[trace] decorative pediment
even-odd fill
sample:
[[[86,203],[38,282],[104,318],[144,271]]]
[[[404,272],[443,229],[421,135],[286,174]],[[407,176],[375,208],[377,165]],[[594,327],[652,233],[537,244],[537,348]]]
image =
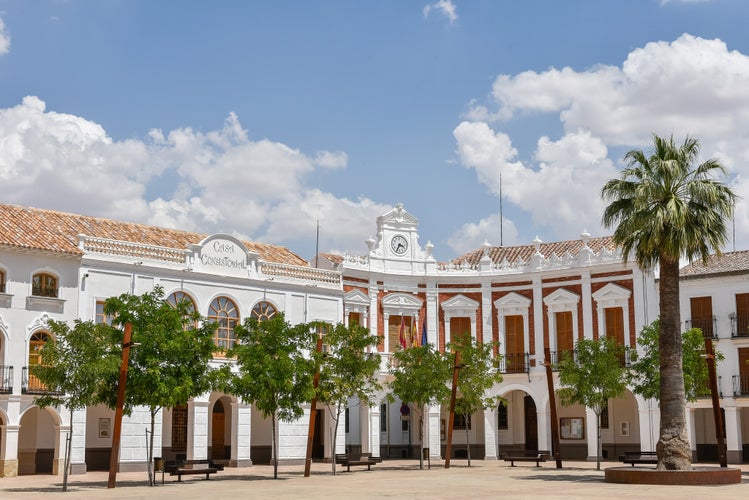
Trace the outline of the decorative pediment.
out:
[[[35,319],[27,328],[27,338],[31,336],[35,332],[39,330],[47,329],[50,318],[49,314],[43,313]]]
[[[543,300],[547,307],[552,308],[563,306],[570,306],[577,305],[580,300],[580,296],[563,288],[559,288],[545,297]]]
[[[354,289],[344,294],[344,306],[369,306],[370,302],[370,297],[359,289]]]
[[[459,294],[441,303],[441,307],[445,312],[446,317],[474,317],[480,303],[463,295]]]
[[[377,219],[378,225],[385,224],[392,225],[400,227],[405,226],[415,226],[418,224],[418,220],[404,209],[402,203],[398,203],[392,210],[382,215]]]
[[[421,309],[422,303],[423,301],[414,295],[403,293],[393,293],[385,296],[382,301],[382,307],[384,312],[388,314],[397,314],[408,313],[412,314]]]
[[[609,283],[592,294],[594,299],[600,307],[620,307],[625,305],[631,295],[631,291],[613,283]]]
[[[244,244],[235,237],[225,234],[215,234],[205,238],[197,245],[192,245],[191,249],[194,253],[194,270],[204,270],[212,273],[233,276],[246,277],[250,271],[254,269],[259,256],[255,253],[248,251]]]
[[[3,332],[8,332],[9,328],[9,327],[2,317],[2,315],[0,315],[0,330],[5,331]]]
[[[527,313],[528,310],[531,304],[531,300],[515,292],[512,292],[504,296],[494,302],[495,307],[502,313],[506,315],[520,314]]]

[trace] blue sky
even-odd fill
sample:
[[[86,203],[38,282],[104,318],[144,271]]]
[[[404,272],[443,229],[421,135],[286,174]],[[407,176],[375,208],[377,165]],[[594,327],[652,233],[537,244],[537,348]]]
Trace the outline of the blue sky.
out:
[[[375,218],[399,202],[420,221],[420,244],[432,241],[436,258],[446,260],[488,242],[499,245],[498,175],[503,172],[504,245],[577,238],[583,230],[602,236],[600,186],[620,169],[624,151],[648,147],[651,133],[697,136],[706,156],[718,156],[730,170],[729,182],[743,198],[736,209],[737,249],[749,248],[749,142],[749,41],[745,34],[749,3],[740,0],[522,1],[467,0],[381,1],[186,1],[0,0],[0,197],[1,201],[207,232],[225,232],[263,242],[283,244],[306,258],[314,253],[315,219],[321,219],[321,250],[364,254],[364,240],[375,232]]]

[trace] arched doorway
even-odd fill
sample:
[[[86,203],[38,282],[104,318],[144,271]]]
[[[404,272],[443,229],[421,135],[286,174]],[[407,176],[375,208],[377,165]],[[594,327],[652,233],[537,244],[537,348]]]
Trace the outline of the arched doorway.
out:
[[[522,453],[527,450],[532,451],[538,450],[538,419],[536,403],[533,397],[521,389],[516,389],[504,394],[505,401],[497,407],[497,436],[498,456],[515,453]]]
[[[212,430],[211,434],[212,438],[211,445],[211,457],[215,460],[221,460],[227,458],[225,452],[225,433],[226,415],[224,405],[220,399],[214,403],[212,414]]]
[[[538,451],[538,420],[536,406],[532,397],[526,394],[524,398],[525,445],[525,450],[532,451]]]
[[[57,430],[59,419],[49,408],[43,410],[34,405],[24,413],[20,421],[18,449],[18,475],[41,474],[55,474],[54,459],[60,457],[57,448],[59,434]]]

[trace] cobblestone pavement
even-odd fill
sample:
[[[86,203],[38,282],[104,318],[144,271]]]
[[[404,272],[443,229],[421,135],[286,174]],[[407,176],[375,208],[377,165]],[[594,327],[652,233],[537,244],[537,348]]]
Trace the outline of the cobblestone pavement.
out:
[[[0,478],[0,499],[52,497],[64,498],[141,499],[177,498],[181,500],[237,498],[329,498],[451,498],[456,499],[475,498],[540,499],[571,498],[598,499],[607,497],[612,499],[643,498],[651,499],[684,498],[742,499],[749,498],[749,464],[742,465],[742,484],[723,486],[659,486],[610,484],[604,482],[604,468],[621,465],[613,462],[603,462],[601,471],[595,470],[595,462],[566,462],[560,471],[549,461],[540,467],[525,463],[512,467],[502,461],[473,460],[470,469],[464,460],[453,460],[450,469],[444,469],[442,462],[432,462],[430,469],[420,470],[417,461],[389,460],[374,466],[371,472],[362,467],[352,467],[352,472],[341,472],[340,466],[336,476],[332,476],[330,464],[314,463],[311,477],[303,478],[303,466],[279,466],[278,480],[272,480],[273,467],[261,465],[238,469],[227,468],[208,481],[198,476],[185,477],[179,484],[175,477],[167,476],[162,486],[159,472],[157,487],[148,487],[145,472],[118,474],[116,489],[107,489],[108,472],[95,472],[71,476],[67,495],[62,493],[62,477],[45,475]]]

